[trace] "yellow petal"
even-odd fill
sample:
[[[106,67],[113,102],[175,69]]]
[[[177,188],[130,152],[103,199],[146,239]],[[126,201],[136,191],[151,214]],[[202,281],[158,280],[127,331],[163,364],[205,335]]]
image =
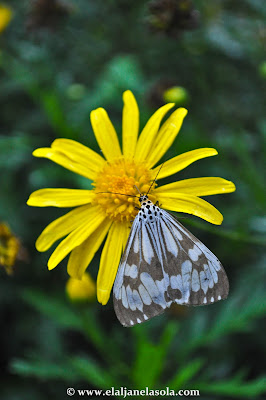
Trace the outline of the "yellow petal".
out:
[[[156,111],[151,117],[146,124],[139,138],[136,149],[135,158],[137,160],[142,160],[140,161],[146,160],[149,153],[152,147],[159,128],[161,122],[166,113],[176,104],[170,103],[163,106]]]
[[[104,158],[94,151],[86,146],[85,146],[80,143],[73,140],[67,139],[57,139],[52,143],[51,147],[56,150],[62,153],[73,161],[87,168],[95,173],[102,169],[106,161],[105,162]]]
[[[69,275],[73,278],[77,279],[81,279],[86,269],[90,263],[94,256],[97,251],[101,245],[112,223],[111,219],[105,219],[101,225],[91,234],[89,238],[84,241],[81,245],[77,247],[71,252],[68,263],[67,270]]]
[[[174,174],[187,167],[187,166],[200,159],[216,155],[219,153],[215,149],[211,148],[201,148],[184,153],[173,158],[165,162],[157,178],[156,179],[158,180]],[[158,172],[162,165],[160,165],[153,170],[153,176],[156,176]]]
[[[183,180],[171,183],[160,187],[155,190],[156,194],[161,198],[165,198],[169,197],[173,198],[178,197],[180,193],[192,195],[201,197],[202,196],[212,195],[217,194],[229,193],[235,191],[235,185],[230,181],[217,177],[205,177],[203,178],[195,178]]]
[[[87,216],[90,216],[91,210],[92,209],[91,205],[86,205],[74,209],[63,216],[55,220],[46,227],[39,237],[36,242],[36,247],[38,251],[43,252],[50,248],[57,240],[67,235],[72,231],[76,229],[86,218],[87,221]]]
[[[137,141],[139,128],[139,111],[137,103],[134,96],[131,91],[128,90],[124,92],[123,97],[124,102],[123,115],[122,121],[123,133],[122,138],[123,136],[123,153],[126,158],[134,158]]]
[[[122,246],[124,252],[128,239],[131,229],[131,228],[129,225],[126,230],[126,232],[124,236],[123,246],[122,244]]]
[[[97,297],[99,302],[104,305],[108,302],[119,264],[121,258],[123,245],[125,238],[127,234],[127,228],[126,224],[114,223],[111,227],[101,255],[100,265],[97,280]]]
[[[213,206],[209,203],[202,199],[195,196],[188,195],[184,194],[179,194],[178,199],[177,197],[173,198],[169,197],[167,198],[158,196],[159,204],[160,202],[161,207],[172,211],[181,212],[185,213],[192,214],[205,220],[213,224],[219,225],[223,222],[223,217],[221,213]]]
[[[67,156],[56,149],[48,148],[37,148],[33,153],[34,157],[46,158],[56,163],[73,172],[92,180],[94,180],[96,176],[97,175],[95,171],[91,170],[87,165],[83,165],[71,159]]]
[[[148,157],[148,165],[150,168],[157,163],[170,147],[175,139],[182,125],[184,119],[187,114],[187,110],[184,108],[178,108],[178,109],[171,114],[171,115],[163,125],[159,131],[152,148]]]
[[[115,130],[110,120],[106,111],[102,107],[92,111],[90,115],[91,119],[91,123],[93,128],[96,139],[102,152],[107,160],[110,161],[121,157],[121,151],[117,135]]]
[[[86,240],[103,221],[106,217],[104,214],[99,212],[100,211],[99,207],[91,207],[90,212],[90,216],[84,220],[80,226],[74,230],[60,243],[52,254],[48,261],[48,266],[49,270],[50,270],[56,267],[74,248],[78,246]]]
[[[72,207],[90,203],[95,195],[93,190],[88,190],[66,189],[41,189],[32,193],[29,198],[27,202],[28,206],[45,207],[49,206],[60,207]]]

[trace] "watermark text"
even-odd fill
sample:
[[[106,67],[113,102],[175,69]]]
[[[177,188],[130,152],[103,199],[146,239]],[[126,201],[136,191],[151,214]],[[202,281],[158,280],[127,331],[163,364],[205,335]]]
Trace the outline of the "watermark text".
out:
[[[121,396],[124,398],[128,397],[141,396],[162,396],[185,397],[200,397],[200,391],[196,389],[181,389],[176,391],[168,387],[164,389],[150,389],[147,387],[143,389],[129,389],[125,387],[116,388],[112,387],[112,388],[106,390],[94,389],[76,389],[69,387],[66,391],[67,395],[71,397],[75,395],[81,397],[104,396]]]

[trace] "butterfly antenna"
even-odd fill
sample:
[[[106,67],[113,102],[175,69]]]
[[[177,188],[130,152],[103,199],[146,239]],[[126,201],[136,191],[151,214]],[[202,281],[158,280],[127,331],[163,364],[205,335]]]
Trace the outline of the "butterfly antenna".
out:
[[[156,180],[156,179],[158,176],[164,164],[163,162],[159,169],[153,181],[152,182],[148,191],[147,193],[148,195],[153,185]]]
[[[135,185],[133,186],[136,188],[140,195],[141,195],[141,193],[137,186]],[[137,197],[136,195],[135,197]]]

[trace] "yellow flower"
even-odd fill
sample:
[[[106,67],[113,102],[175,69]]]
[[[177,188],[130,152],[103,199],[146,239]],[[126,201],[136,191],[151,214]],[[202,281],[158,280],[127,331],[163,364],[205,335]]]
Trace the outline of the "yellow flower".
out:
[[[182,104],[187,103],[189,96],[187,91],[184,87],[178,86],[171,86],[173,87],[168,87],[163,93],[163,98],[165,102],[171,102],[171,101],[181,105]]]
[[[20,248],[20,242],[13,234],[8,226],[4,223],[0,223],[0,265],[3,266],[8,274],[12,274],[13,270],[13,267],[18,256],[18,255]]]
[[[81,279],[77,279],[70,277],[67,282],[66,285],[66,292],[69,298],[74,302],[80,302],[89,301],[93,300],[96,295],[96,286],[95,282],[88,273],[84,273]]]
[[[12,12],[10,8],[0,4],[0,33],[7,27],[12,17]]]
[[[161,121],[174,104],[166,104],[155,112],[148,121],[138,138],[139,124],[139,110],[135,99],[131,91],[126,91],[123,96],[124,103],[122,127],[122,151],[115,130],[104,108],[99,108],[91,112],[92,127],[103,156],[77,142],[67,139],[56,139],[49,148],[41,148],[34,151],[33,156],[47,158],[68,169],[93,181],[94,190],[56,189],[41,189],[33,193],[28,200],[28,205],[42,207],[50,206],[61,207],[77,207],[65,215],[54,221],[46,227],[37,240],[36,246],[39,251],[46,251],[58,240],[66,236],[53,252],[48,262],[48,268],[53,269],[70,253],[67,270],[70,276],[81,279],[84,272],[107,235],[101,257],[97,281],[97,298],[100,303],[107,304],[121,256],[129,234],[129,223],[136,215],[137,198],[123,195],[138,195],[135,184],[142,193],[147,192],[160,167],[154,167],[173,143],[180,129],[187,110],[183,108],[176,109],[160,128]],[[214,224],[222,224],[223,216],[217,209],[199,197],[216,194],[232,192],[236,189],[232,182],[216,177],[206,177],[183,180],[159,187],[152,187],[149,193],[152,201],[159,201],[161,207],[169,210],[192,214]],[[218,154],[214,148],[200,148],[177,156],[164,163],[157,180],[167,177],[178,172],[197,160]]]

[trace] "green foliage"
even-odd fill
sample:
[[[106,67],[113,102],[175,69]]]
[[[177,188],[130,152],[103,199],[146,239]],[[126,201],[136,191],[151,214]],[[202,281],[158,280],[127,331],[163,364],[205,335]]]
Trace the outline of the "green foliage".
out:
[[[250,286],[253,296],[243,298],[242,289],[243,282],[231,297],[222,305],[215,305],[217,312],[210,322],[210,313],[203,308],[192,312],[190,317],[182,321],[173,320],[158,327],[159,319],[131,329],[122,329],[117,323],[111,335],[103,329],[101,312],[93,307],[87,307],[70,305],[65,298],[54,296],[47,298],[47,294],[28,289],[23,291],[22,298],[37,311],[52,320],[63,334],[66,328],[79,333],[88,341],[92,353],[96,352],[94,357],[88,357],[85,353],[78,355],[64,346],[53,362],[45,357],[37,359],[35,355],[25,359],[14,359],[10,367],[12,372],[30,377],[37,377],[48,380],[63,380],[67,384],[82,381],[84,385],[89,384],[93,387],[105,389],[123,386],[134,389],[142,389],[147,386],[151,389],[163,389],[167,387],[177,391],[181,389],[198,389],[204,395],[220,395],[238,398],[253,398],[265,393],[265,376],[246,380],[248,373],[241,366],[238,373],[233,373],[235,364],[224,370],[224,353],[228,352],[236,334],[248,335],[252,330],[252,321],[256,321],[265,314],[265,304],[261,303],[262,293],[256,289],[256,282],[251,281]],[[130,356],[122,351],[119,345],[120,340],[133,350]]]
[[[90,0],[64,1],[70,8],[63,18],[56,21],[51,28],[38,27],[33,31],[27,30],[31,2],[10,0],[8,4],[14,9],[12,22],[1,35],[0,74],[1,93],[0,165],[1,169],[0,220],[7,222],[26,248],[28,255],[18,262],[11,278],[1,271],[0,291],[1,335],[1,392],[6,400],[65,398],[65,388],[72,385],[82,388],[144,388],[199,389],[203,399],[262,399],[265,394],[265,376],[263,372],[263,355],[265,351],[265,288],[265,185],[264,162],[266,154],[265,83],[265,35],[263,31],[266,14],[265,3],[259,0],[227,1],[194,1],[194,6],[201,14],[199,27],[192,31],[182,31],[179,37],[156,34],[148,29],[148,2],[124,0],[99,2]],[[233,181],[237,188],[235,194],[213,197],[213,203],[224,215],[223,226],[217,227],[193,218],[184,222],[222,261],[229,276],[231,292],[227,301],[207,307],[171,311],[145,324],[129,329],[122,328],[115,318],[111,303],[105,308],[96,303],[88,305],[73,305],[64,297],[64,287],[67,278],[65,264],[48,273],[46,266],[48,255],[37,254],[33,244],[43,228],[62,212],[51,209],[44,210],[29,208],[25,204],[29,194],[34,190],[45,187],[91,188],[90,182],[46,160],[34,159],[31,154],[36,147],[48,147],[57,136],[77,140],[99,152],[89,121],[91,109],[102,106],[107,109],[121,140],[121,124],[122,92],[127,89],[133,90],[140,106],[140,124],[142,128],[156,107],[163,103],[163,95],[158,88],[161,84],[185,88],[189,113],[179,135],[165,159],[198,147],[216,147],[219,153],[217,157],[197,162],[173,178],[182,179],[198,176],[222,176]],[[89,268],[95,278],[100,260],[97,256]]]
[[[169,346],[174,336],[177,333],[178,329],[177,325],[173,323],[169,323],[162,334],[159,342],[155,344],[151,343],[147,337],[147,332],[145,335],[145,330],[140,327],[135,327],[134,332],[137,337],[136,346],[136,358],[132,373],[132,379],[136,386],[142,388],[146,386],[150,387],[154,387],[157,382],[161,374],[167,358]]]
[[[230,396],[234,398],[253,398],[260,395],[265,394],[266,376],[262,376],[252,381],[246,382],[248,383],[243,382],[243,378],[242,374],[236,374],[233,378],[226,381],[216,382],[212,384],[208,383],[198,383],[197,387],[203,392],[209,393],[215,395]]]

